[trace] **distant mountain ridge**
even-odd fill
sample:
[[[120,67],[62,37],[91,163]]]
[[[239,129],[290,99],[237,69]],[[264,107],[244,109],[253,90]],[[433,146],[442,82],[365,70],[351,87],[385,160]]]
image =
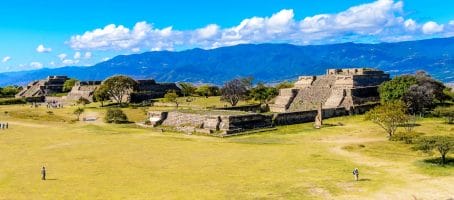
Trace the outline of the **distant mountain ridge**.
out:
[[[110,60],[102,62],[90,67],[65,67],[51,69],[47,68],[29,71],[0,73],[0,86],[15,84],[24,85],[33,80],[42,79],[49,75],[66,75],[82,80],[101,80],[116,74],[124,74],[139,79],[152,78],[160,82],[185,82],[221,84],[225,81],[240,76],[253,76],[255,81],[271,83],[286,80],[292,80],[301,75],[313,75],[324,74],[327,68],[368,67],[378,68],[394,75],[412,73],[418,70],[424,70],[443,82],[454,82],[454,37],[392,43],[366,44],[347,43],[324,45],[298,46],[287,44],[245,44],[208,50],[194,49],[176,52],[163,51],[138,54],[117,56]]]

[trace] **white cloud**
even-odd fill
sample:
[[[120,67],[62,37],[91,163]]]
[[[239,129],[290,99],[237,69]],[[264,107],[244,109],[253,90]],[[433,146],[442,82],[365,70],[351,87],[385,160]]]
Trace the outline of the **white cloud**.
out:
[[[90,52],[86,52],[84,55],[85,60],[86,59],[90,59],[92,57],[92,53]]]
[[[444,28],[444,25],[440,25],[437,23],[433,21],[430,21],[426,23],[422,26],[422,30],[424,34],[432,34],[442,32]]]
[[[11,57],[10,56],[6,56],[2,59],[2,63],[5,63],[9,61],[10,59],[11,61]]]
[[[169,50],[194,47],[211,48],[246,43],[281,42],[296,44],[319,44],[345,42],[368,42],[397,41],[428,38],[426,34],[441,33],[448,30],[448,26],[440,25],[435,22],[429,22],[423,25],[412,19],[405,19],[404,2],[397,0],[377,0],[372,2],[358,5],[337,13],[323,13],[305,17],[301,19],[295,19],[294,9],[284,9],[267,17],[256,16],[244,19],[237,26],[227,27],[221,27],[216,24],[211,24],[192,30],[174,30],[171,26],[160,29],[147,22],[138,22],[131,28],[120,25],[112,24],[71,37],[68,43],[73,50],[125,50],[137,52],[143,49],[156,50]]]
[[[52,61],[49,63],[51,66],[55,66],[56,65],[54,61]]]
[[[61,62],[66,65],[71,65],[79,63],[79,60],[65,59]]]
[[[415,31],[418,27],[417,23],[412,19],[407,19],[409,20],[405,20],[404,25],[406,30],[411,31]]]
[[[102,61],[106,61],[110,59],[109,57],[104,57],[102,60]]]
[[[43,67],[43,64],[39,62],[31,62],[30,65],[31,68],[35,69],[39,69]]]
[[[59,58],[62,62],[67,56],[67,54],[62,53],[58,55]]]
[[[79,52],[75,52],[74,57],[73,55],[74,60],[75,58],[76,60],[81,58],[81,53]]]
[[[47,53],[52,51],[52,49],[44,46],[43,44],[40,44],[36,49],[37,52],[40,53]]]

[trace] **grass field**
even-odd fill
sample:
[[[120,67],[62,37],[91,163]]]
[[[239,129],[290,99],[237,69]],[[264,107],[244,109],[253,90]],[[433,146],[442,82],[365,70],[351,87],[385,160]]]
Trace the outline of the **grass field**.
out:
[[[0,106],[0,121],[10,123],[9,130],[0,130],[0,199],[411,199],[415,198],[434,199],[446,199],[454,196],[454,166],[441,167],[422,162],[431,156],[411,150],[409,145],[387,141],[386,136],[378,126],[363,120],[362,116],[341,117],[325,120],[326,124],[333,124],[320,129],[313,129],[311,123],[278,127],[278,130],[258,134],[225,138],[208,137],[169,132],[156,132],[151,129],[138,128],[134,124],[112,125],[101,123],[71,122],[73,106],[54,110],[50,114],[46,108],[32,108],[20,105]],[[428,134],[454,134],[454,126],[445,124],[441,119],[429,118],[418,122],[421,126],[416,127],[416,131]],[[142,120],[147,109],[134,109],[128,108],[124,111],[133,122]],[[86,113],[102,116],[105,110],[87,106]],[[47,166],[49,181],[40,181],[40,167]],[[359,168],[361,181],[354,181],[351,172],[355,166]]]

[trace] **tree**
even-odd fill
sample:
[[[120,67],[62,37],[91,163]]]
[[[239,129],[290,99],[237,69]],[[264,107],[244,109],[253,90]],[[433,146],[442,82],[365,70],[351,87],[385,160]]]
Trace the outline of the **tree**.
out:
[[[73,115],[74,113],[77,117],[77,121],[78,120],[80,119],[80,115],[84,112],[84,109],[79,107],[73,111]]]
[[[135,87],[137,83],[136,81],[129,77],[121,75],[117,76],[115,76],[108,78],[104,81],[102,85],[106,87],[107,93],[112,99],[113,99],[121,106],[123,102],[125,97],[132,92]]]
[[[264,83],[259,83],[256,87],[252,88],[250,92],[250,96],[255,100],[260,101],[261,104],[265,104],[268,105],[271,100],[278,95],[278,91],[276,88],[272,87],[268,87],[263,84]]]
[[[187,96],[192,96],[195,92],[197,88],[195,87],[190,83],[179,83],[179,84],[181,88],[181,92],[185,98]]]
[[[103,107],[103,102],[107,100],[109,100],[110,95],[109,97],[108,88],[104,85],[102,85],[96,89],[94,93],[94,100],[96,101],[100,101],[101,103],[101,107]]]
[[[428,74],[424,71],[417,71],[415,75],[415,77],[417,81],[419,86],[423,86],[425,89],[429,91],[430,95],[432,95],[434,99],[438,100],[438,101],[442,102],[450,98],[443,92],[446,87],[443,83],[433,78]]]
[[[431,109],[435,106],[434,101],[435,95],[434,97],[433,91],[426,85],[412,85],[404,95],[402,99],[405,103],[407,107],[409,112],[412,114],[424,114],[427,110]]]
[[[417,145],[414,147],[416,150],[420,150],[424,152],[428,153],[432,152],[435,148],[439,153],[441,158],[441,165],[447,164],[446,163],[446,156],[453,148],[454,150],[454,137],[448,136],[427,136],[429,137],[424,137],[418,141]]]
[[[401,76],[397,76],[392,79],[392,80],[382,83],[379,87],[379,92],[381,101],[384,102],[394,101],[401,100],[407,92],[410,87],[411,86],[417,84],[417,81],[415,77],[410,75],[405,75]]]
[[[294,83],[287,81],[283,81],[285,82],[282,82],[276,85],[275,88],[278,90],[287,88],[291,88],[294,87]]]
[[[207,85],[202,85],[198,87],[197,88],[195,91],[199,96],[205,96],[207,99],[210,96],[215,96],[219,95],[219,88],[217,86]]]
[[[66,80],[63,85],[63,91],[61,92],[69,92],[78,80],[76,79],[71,78],[71,79]]]
[[[168,102],[175,103],[175,104],[178,109],[179,104],[178,97],[179,97],[175,90],[171,90],[167,92],[164,96],[164,102]]]
[[[405,112],[405,105],[400,101],[396,101],[394,102],[386,102],[374,108],[366,113],[365,120],[369,120],[378,125],[384,129],[388,135],[390,140],[396,131],[399,126],[407,121],[407,116]]]
[[[0,88],[0,96],[7,97],[11,97],[18,93],[19,93],[22,88],[22,87],[14,85],[15,86],[7,86],[3,88]]]
[[[247,79],[233,79],[233,80],[226,82],[221,90],[221,100],[229,102],[232,106],[236,106],[239,101],[243,99],[247,98],[249,83]]]
[[[438,116],[443,117],[445,118],[447,123],[449,124],[453,124],[454,122],[454,106],[449,106],[451,107],[438,107],[434,110],[434,114]]]
[[[128,119],[126,115],[121,109],[116,108],[112,108],[107,110],[105,118],[105,122],[109,123],[113,123],[117,124],[124,123],[128,122]]]
[[[77,101],[76,103],[78,104],[82,104],[85,108],[85,105],[90,103],[91,102],[87,99],[83,97],[80,97]]]

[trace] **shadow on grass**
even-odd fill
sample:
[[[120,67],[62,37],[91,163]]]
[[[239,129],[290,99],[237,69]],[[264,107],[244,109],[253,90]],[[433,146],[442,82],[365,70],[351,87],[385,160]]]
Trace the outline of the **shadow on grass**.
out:
[[[441,167],[454,167],[454,158],[450,157],[448,157],[446,158],[446,162],[443,166],[441,163],[441,158],[432,158],[423,160],[423,163],[435,165],[439,165]]]
[[[55,181],[59,179],[54,178],[50,178],[52,179],[46,179],[46,181]]]
[[[365,178],[361,178],[357,181],[371,181],[371,179]]]

